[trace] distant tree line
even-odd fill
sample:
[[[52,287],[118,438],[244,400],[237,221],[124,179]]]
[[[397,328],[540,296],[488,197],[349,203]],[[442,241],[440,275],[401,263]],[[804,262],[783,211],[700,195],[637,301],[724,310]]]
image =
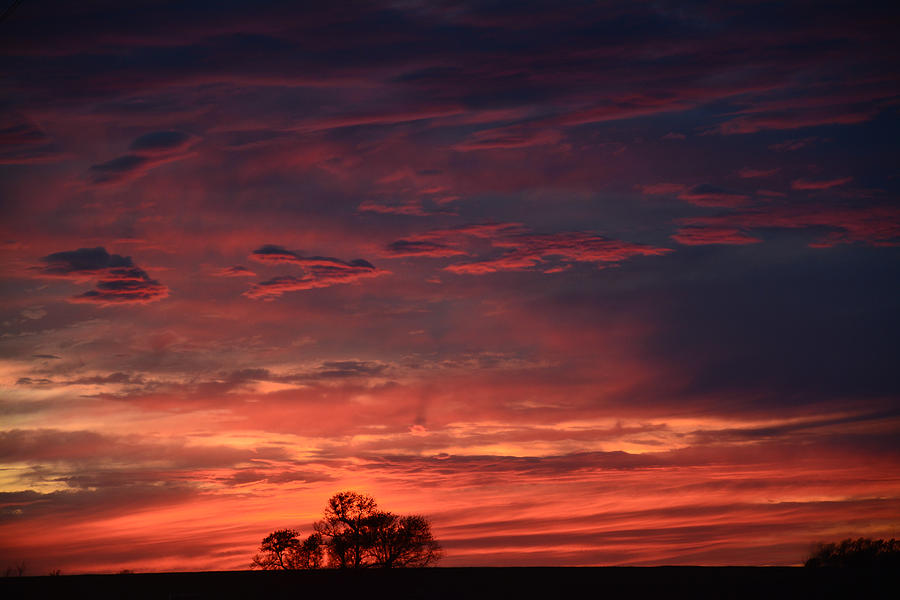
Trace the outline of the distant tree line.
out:
[[[874,540],[868,538],[848,539],[836,543],[820,544],[805,562],[806,567],[870,567],[900,569],[900,540],[891,539],[887,540],[880,539]]]
[[[250,567],[271,570],[289,570],[331,568],[385,568],[424,567],[435,563],[442,555],[441,546],[433,537],[429,521],[421,515],[402,516],[379,510],[374,498],[351,491],[337,493],[329,499],[324,512],[324,518],[313,525],[314,532],[302,539],[299,531],[294,529],[275,530],[263,539],[258,552]]]

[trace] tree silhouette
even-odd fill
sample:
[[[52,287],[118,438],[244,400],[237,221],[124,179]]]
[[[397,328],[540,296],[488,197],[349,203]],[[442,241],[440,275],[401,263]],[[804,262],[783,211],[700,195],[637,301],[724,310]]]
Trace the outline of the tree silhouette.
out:
[[[370,540],[371,519],[376,515],[376,504],[373,498],[351,491],[337,493],[328,500],[323,520],[315,524],[315,528],[327,541],[329,557],[334,565],[340,568],[358,568],[363,566]]]
[[[318,533],[313,533],[302,542],[296,554],[296,563],[297,568],[306,569],[315,569],[320,568],[323,564],[324,541],[322,535]]]
[[[848,538],[839,543],[820,544],[806,561],[804,566],[811,567],[859,567],[900,568],[900,540],[874,540],[867,538],[859,538],[855,540]]]
[[[322,554],[323,540],[320,534],[314,533],[304,540],[300,541],[298,531],[293,529],[284,529],[274,531],[263,539],[259,549],[260,553],[255,556],[250,568],[260,568],[266,570],[287,570],[319,568],[322,563]]]
[[[370,518],[371,526],[371,551],[375,566],[387,568],[402,567],[423,567],[438,560],[441,555],[440,545],[433,539],[428,520],[418,515],[400,517],[389,512],[380,512]]]
[[[277,530],[264,538],[251,567],[266,569],[314,569],[326,566],[334,568],[356,568],[377,567],[388,568],[429,566],[442,556],[441,546],[433,537],[429,521],[421,515],[402,516],[379,510],[374,498],[350,490],[333,495],[327,502],[323,519],[314,524],[315,533],[300,542],[298,530],[290,529]]]

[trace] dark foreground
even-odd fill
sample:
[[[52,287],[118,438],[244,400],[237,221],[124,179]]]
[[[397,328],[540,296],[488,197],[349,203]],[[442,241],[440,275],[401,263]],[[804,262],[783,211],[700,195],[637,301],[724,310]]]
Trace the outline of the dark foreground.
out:
[[[280,599],[285,598],[415,599],[595,598],[651,598],[658,600],[677,598],[748,598],[768,600],[775,598],[870,598],[897,588],[897,574],[886,570],[812,569],[783,567],[643,567],[549,568],[441,568],[396,570],[276,572],[223,572],[27,577],[0,578],[0,598],[13,599],[48,598],[197,600],[202,599]]]

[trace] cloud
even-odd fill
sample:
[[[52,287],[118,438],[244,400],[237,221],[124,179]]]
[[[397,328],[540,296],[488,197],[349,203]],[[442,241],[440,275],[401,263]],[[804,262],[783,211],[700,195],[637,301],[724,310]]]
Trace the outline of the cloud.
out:
[[[35,306],[24,309],[20,313],[21,316],[27,319],[34,320],[39,320],[47,315],[47,311],[43,309],[43,306]]]
[[[683,227],[670,237],[682,245],[697,245],[726,244],[739,245],[757,243],[763,241],[758,238],[753,237],[737,228],[725,227]]]
[[[638,185],[637,187],[641,190],[643,194],[650,195],[660,195],[677,194],[685,191],[689,187],[683,184],[662,182],[661,183]]]
[[[770,145],[769,149],[779,152],[795,151],[808,146],[816,142],[820,138],[814,137],[808,137],[800,139],[793,139]]]
[[[0,460],[7,462],[34,462],[75,463],[87,468],[83,461],[88,461],[95,466],[109,465],[111,458],[120,461],[117,466],[125,463],[126,458],[133,460],[128,468],[152,465],[156,462],[172,469],[197,469],[237,465],[255,457],[283,458],[284,454],[279,450],[249,449],[218,445],[191,445],[180,439],[162,442],[149,441],[139,436],[111,435],[89,430],[66,430],[44,428],[40,429],[14,429],[0,432]]]
[[[57,252],[46,256],[40,260],[46,265],[39,268],[41,275],[80,279],[88,276],[92,277],[103,273],[112,268],[133,268],[134,265],[130,257],[125,257],[114,254],[110,255],[103,246],[93,248],[82,248],[72,251]]]
[[[168,296],[169,291],[166,286],[150,278],[146,272],[134,264],[131,258],[109,253],[102,246],[54,253],[41,258],[45,266],[33,268],[43,277],[56,277],[70,279],[78,282],[90,279],[96,279],[95,288],[69,299],[71,303],[95,303],[102,306],[133,303],[146,303],[160,300]]]
[[[402,239],[389,244],[386,249],[389,256],[398,257],[412,256],[431,257],[445,257],[463,255],[467,254],[465,251],[457,247],[452,247],[444,243],[434,241]]]
[[[338,270],[327,276],[278,276],[254,285],[243,294],[249,298],[258,299],[270,299],[279,297],[285,293],[327,287],[341,283],[350,283],[362,279],[377,276],[385,272],[372,269],[359,268]]]
[[[383,214],[392,214],[416,216],[425,216],[442,213],[446,213],[448,211],[438,211],[430,210],[424,207],[420,199],[416,198],[404,202],[396,203],[387,203],[371,199],[367,199],[360,203],[357,209],[362,212],[369,212]]]
[[[137,375],[133,375],[122,372],[114,372],[107,375],[100,375],[78,378],[65,382],[65,385],[94,385],[117,384],[140,385],[145,383],[144,377]]]
[[[444,269],[459,274],[484,274],[502,271],[530,270],[541,265],[552,256],[567,262],[593,263],[600,267],[610,264],[617,264],[631,257],[662,255],[672,251],[669,249],[605,238],[590,232],[563,232],[555,234],[523,234],[491,240],[492,246],[508,250],[499,257],[449,265]],[[558,272],[558,268],[551,268],[548,272]]]
[[[286,249],[280,246],[268,244],[254,250],[251,254],[250,258],[262,263],[303,263],[302,256],[298,253]]]
[[[25,385],[29,386],[33,385],[38,386],[49,386],[54,384],[55,382],[50,379],[46,378],[41,378],[21,377],[16,381],[16,385]]]
[[[233,265],[235,266],[225,267],[212,272],[212,275],[219,277],[237,277],[256,276],[256,273],[242,265]]]
[[[437,258],[464,255],[471,253],[466,249],[473,239],[487,239],[527,231],[520,223],[494,223],[471,224],[452,228],[436,229],[408,236],[387,245],[385,256],[392,257],[405,257],[409,256],[432,257]]]
[[[243,294],[248,297],[256,299],[260,298],[269,299],[276,298],[287,292],[329,287],[338,284],[355,282],[364,279],[378,277],[389,272],[379,269],[364,259],[345,261],[335,258],[319,256],[305,256],[298,252],[288,250],[278,245],[265,245],[251,252],[250,258],[264,264],[288,264],[300,267],[304,271],[300,276],[288,275],[278,276],[254,285]]]
[[[713,207],[734,207],[746,204],[749,198],[747,195],[729,191],[710,184],[701,184],[693,187],[678,194],[678,199],[698,206]]]
[[[92,185],[110,185],[122,183],[140,178],[150,170],[157,166],[182,159],[183,155],[144,156],[132,154],[128,154],[90,167],[88,178]]]
[[[320,378],[341,378],[354,377],[375,376],[383,374],[388,365],[363,361],[326,361],[320,367],[316,374]]]
[[[386,175],[377,178],[375,188],[370,192],[374,197],[364,199],[357,207],[358,212],[369,212],[381,214],[394,214],[416,216],[424,216],[444,214],[457,214],[446,206],[460,198],[452,192],[453,182],[444,177],[442,170],[430,169],[414,169],[404,166]]]
[[[767,130],[785,130],[834,125],[847,125],[858,124],[872,119],[878,114],[878,110],[870,108],[848,109],[844,107],[838,107],[820,110],[803,110],[799,106],[796,110],[772,112],[738,117],[722,123],[714,128],[714,132],[727,135],[740,134],[749,134]]]
[[[740,178],[762,178],[771,176],[780,171],[780,167],[777,167],[769,169],[757,169],[745,167],[737,171]]]
[[[129,149],[135,154],[147,156],[166,154],[181,151],[192,145],[194,138],[189,134],[178,131],[157,131],[140,136],[130,145]]]
[[[696,185],[692,187],[678,183],[661,182],[653,184],[638,185],[637,187],[644,195],[674,195],[681,200],[698,206],[715,207],[728,207],[741,206],[749,200],[749,196],[723,189],[707,183]]]
[[[0,165],[29,164],[40,164],[60,161],[66,156],[47,135],[44,131],[27,119],[15,116],[0,120]]]
[[[562,139],[562,134],[555,130],[534,128],[518,125],[514,126],[478,131],[471,135],[468,139],[453,146],[455,150],[463,152],[468,151],[523,148],[541,145],[555,144]]]
[[[152,169],[163,164],[184,159],[191,155],[187,150],[199,140],[195,136],[177,131],[158,131],[142,135],[133,141],[130,147],[130,153],[90,167],[87,180],[94,185],[110,185],[122,183],[140,178]]]
[[[839,186],[844,185],[852,181],[853,177],[843,177],[845,178],[840,178],[824,180],[814,180],[800,179],[794,180],[791,184],[791,188],[795,190],[824,190]]]
[[[102,305],[113,305],[127,303],[145,303],[154,302],[169,296],[168,288],[157,281],[150,278],[143,270],[136,268],[111,270],[103,278],[99,279],[95,289],[71,298],[69,302],[96,303]]]
[[[348,262],[336,258],[319,256],[305,256],[298,252],[288,250],[280,246],[274,245],[265,245],[251,252],[250,258],[262,263],[288,263],[308,268],[314,270],[318,269],[327,274],[333,268],[337,273],[342,269],[363,269],[374,270],[375,266],[363,259],[358,259]]]
[[[780,204],[720,215],[679,219],[678,223],[686,227],[675,234],[683,237],[686,243],[700,244],[706,235],[712,241],[707,243],[750,243],[743,231],[755,229],[777,228],[788,229],[825,228],[834,230],[810,245],[816,247],[830,247],[838,244],[861,243],[877,246],[894,246],[900,243],[900,209],[892,206],[848,207],[811,204],[803,205]],[[724,231],[738,230],[730,242]]]
[[[500,256],[479,258],[468,262],[451,264],[444,269],[459,274],[483,274],[504,271],[530,270],[546,266],[543,273],[558,273],[566,270],[575,262],[594,263],[600,266],[618,263],[633,256],[666,254],[672,250],[605,238],[590,232],[564,232],[553,234],[534,234],[520,223],[481,223],[445,229],[437,229],[409,236],[386,245],[386,256],[397,257],[409,257],[413,256],[439,258],[477,254],[474,243],[486,239],[493,248],[505,250]],[[544,265],[552,257],[563,263]]]

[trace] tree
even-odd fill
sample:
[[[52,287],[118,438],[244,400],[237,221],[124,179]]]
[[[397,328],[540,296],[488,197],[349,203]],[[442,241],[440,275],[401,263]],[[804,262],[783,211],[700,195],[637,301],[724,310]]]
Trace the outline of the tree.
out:
[[[391,513],[381,512],[370,518],[371,550],[375,566],[387,568],[402,567],[424,567],[438,560],[442,554],[440,545],[433,538],[428,520],[424,516],[414,515],[400,517]]]
[[[332,564],[339,568],[360,568],[364,563],[370,542],[369,521],[376,513],[376,503],[372,497],[349,491],[336,494],[329,499],[325,511],[323,520],[315,524],[315,528],[327,541],[327,546]]]
[[[350,490],[333,495],[327,502],[323,519],[314,524],[315,532],[301,542],[298,530],[290,529],[277,530],[263,539],[260,549],[251,566],[266,569],[314,569],[326,566],[334,568],[399,567],[425,567],[439,560],[442,554],[441,547],[432,535],[430,522],[421,515],[402,516],[379,510],[374,498]]]
[[[258,567],[265,570],[286,570],[294,568],[293,554],[300,548],[301,543],[298,538],[299,532],[292,529],[282,529],[273,532],[264,538],[259,548],[260,553],[254,557],[251,567]]]
[[[874,540],[867,538],[859,538],[855,540],[848,538],[839,543],[820,544],[806,561],[804,566],[811,567],[863,567],[900,568],[900,540]]]
[[[305,569],[317,569],[321,567],[323,563],[324,540],[322,535],[318,533],[313,533],[301,542],[300,546],[296,553],[296,560],[295,562],[296,568]]]

